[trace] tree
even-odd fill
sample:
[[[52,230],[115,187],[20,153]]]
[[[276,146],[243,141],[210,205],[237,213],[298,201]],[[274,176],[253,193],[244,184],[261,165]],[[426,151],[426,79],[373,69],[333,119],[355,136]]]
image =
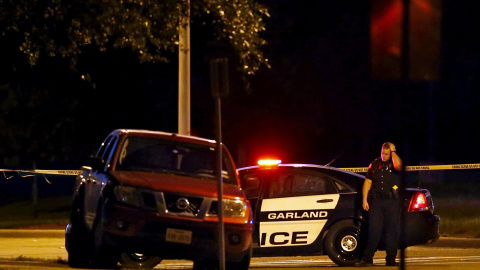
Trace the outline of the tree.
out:
[[[128,48],[137,53],[141,61],[146,62],[168,61],[163,52],[175,50],[178,44],[178,33],[180,17],[188,15],[188,2],[183,0],[38,0],[3,0],[0,12],[0,25],[4,35],[19,35],[21,40],[19,48],[28,58],[31,65],[35,65],[41,55],[66,57],[75,60],[85,46],[94,45],[104,52],[110,45],[116,48]],[[217,39],[225,40],[238,55],[241,69],[247,74],[253,74],[263,65],[269,65],[261,50],[266,41],[260,35],[265,29],[264,20],[268,15],[266,8],[252,0],[190,0],[191,17],[193,22],[211,23],[215,30]]]
[[[99,138],[86,138],[87,134],[77,132],[84,129],[87,123],[118,108],[100,102],[93,104],[86,98],[93,95],[98,98],[122,96],[118,88],[106,89],[102,87],[96,89],[95,85],[105,79],[90,76],[91,70],[85,70],[85,59],[96,57],[90,67],[96,65],[104,68],[101,57],[108,59],[121,55],[125,65],[137,65],[132,59],[142,63],[143,68],[156,70],[172,57],[177,49],[180,17],[187,15],[188,2],[181,0],[1,0],[0,5],[0,78],[0,149],[1,163],[11,167],[21,166],[28,167],[34,162],[41,166],[59,161],[63,162],[88,155],[85,149],[93,150],[87,142],[97,145]],[[244,75],[253,74],[263,65],[269,66],[261,51],[265,41],[261,35],[265,28],[264,19],[269,16],[265,7],[251,0],[190,0],[190,7],[192,26],[199,25],[213,30],[207,36],[215,38],[212,43],[222,48],[227,44],[229,50],[235,52],[239,68]],[[142,110],[146,108],[158,109],[158,104],[145,105],[152,100],[148,87],[141,87],[143,92],[136,91],[137,99],[143,98],[142,105],[134,110],[139,114],[149,115],[160,113]],[[122,119],[122,125],[133,123],[146,128],[130,113],[128,120]],[[119,73],[114,80],[125,85],[125,79]],[[159,63],[146,67],[145,63]],[[119,107],[126,103],[114,102]],[[97,130],[99,136],[105,135]],[[167,92],[164,88],[158,92]]]

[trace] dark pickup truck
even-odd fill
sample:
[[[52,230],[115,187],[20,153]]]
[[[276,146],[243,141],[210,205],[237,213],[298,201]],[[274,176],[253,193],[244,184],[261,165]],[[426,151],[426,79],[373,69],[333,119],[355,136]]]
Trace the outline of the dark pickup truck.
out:
[[[164,259],[188,259],[194,261],[194,269],[211,269],[218,268],[219,249],[218,240],[218,183],[216,175],[216,142],[201,138],[148,130],[114,130],[102,143],[95,156],[91,157],[76,179],[70,222],[66,229],[66,248],[68,252],[68,262],[71,267],[104,268],[116,268],[118,263],[127,268],[152,268]],[[222,145],[223,211],[225,246],[225,262],[227,269],[248,270],[252,251],[252,231],[253,217],[250,205],[241,187],[235,166],[226,147]]]

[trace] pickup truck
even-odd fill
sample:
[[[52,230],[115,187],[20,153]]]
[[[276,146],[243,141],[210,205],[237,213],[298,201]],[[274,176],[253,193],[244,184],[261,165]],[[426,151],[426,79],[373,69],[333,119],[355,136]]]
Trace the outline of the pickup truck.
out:
[[[164,259],[186,259],[194,261],[194,269],[216,269],[219,264],[219,252],[218,181],[220,174],[216,160],[217,145],[215,141],[202,138],[148,130],[118,130],[111,132],[103,142],[94,156],[90,157],[76,179],[70,220],[65,231],[66,248],[68,253],[68,263],[71,267],[86,268],[117,268],[119,263],[126,268],[153,268]],[[252,252],[252,231],[253,217],[251,207],[242,188],[231,156],[226,147],[222,145],[223,212],[225,246],[225,262],[227,269],[248,269]]]

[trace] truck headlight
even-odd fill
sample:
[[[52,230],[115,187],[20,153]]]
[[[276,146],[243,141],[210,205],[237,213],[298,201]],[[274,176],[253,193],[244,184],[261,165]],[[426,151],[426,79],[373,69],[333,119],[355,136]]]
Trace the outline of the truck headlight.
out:
[[[117,200],[123,203],[138,207],[142,207],[142,202],[140,193],[137,188],[125,186],[116,186],[114,189],[114,193]]]
[[[231,199],[223,199],[224,211],[224,217],[244,217],[246,213],[247,208],[246,203],[245,201],[238,199],[233,200]],[[213,201],[210,208],[209,213],[208,211],[207,216],[218,216],[218,201]]]

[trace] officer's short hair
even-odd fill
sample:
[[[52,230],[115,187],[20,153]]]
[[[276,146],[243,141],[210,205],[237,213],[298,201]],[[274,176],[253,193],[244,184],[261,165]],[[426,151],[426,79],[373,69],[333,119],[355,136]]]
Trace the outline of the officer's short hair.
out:
[[[388,142],[385,142],[384,144],[383,142],[382,149],[386,149],[390,150],[390,144],[392,143]]]

